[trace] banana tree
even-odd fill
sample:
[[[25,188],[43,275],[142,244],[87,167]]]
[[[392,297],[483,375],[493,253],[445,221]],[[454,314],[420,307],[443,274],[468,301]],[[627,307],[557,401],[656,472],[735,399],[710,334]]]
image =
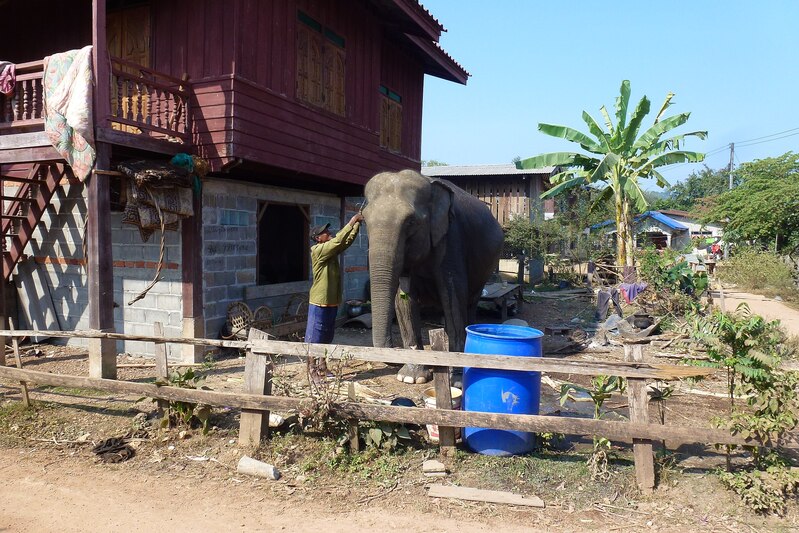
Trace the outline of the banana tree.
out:
[[[571,188],[604,182],[603,191],[594,203],[594,207],[613,198],[617,232],[617,265],[634,266],[633,209],[642,212],[649,207],[639,180],[653,177],[660,188],[670,185],[656,169],[672,164],[704,161],[704,154],[679,149],[686,137],[693,136],[704,140],[707,136],[707,131],[696,131],[667,137],[672,130],[682,125],[688,120],[690,113],[683,113],[663,118],[675,93],[668,93],[651,126],[639,136],[643,121],[650,111],[650,101],[644,95],[628,118],[628,107],[630,99],[630,81],[624,80],[621,85],[620,94],[615,103],[615,124],[604,105],[600,108],[604,121],[604,128],[584,110],[581,117],[588,127],[589,135],[566,126],[539,123],[538,128],[542,133],[577,143],[585,153],[573,152],[557,152],[543,154],[516,162],[517,168],[530,169],[553,166],[565,169],[549,179],[554,186],[541,195],[542,199],[553,197]]]

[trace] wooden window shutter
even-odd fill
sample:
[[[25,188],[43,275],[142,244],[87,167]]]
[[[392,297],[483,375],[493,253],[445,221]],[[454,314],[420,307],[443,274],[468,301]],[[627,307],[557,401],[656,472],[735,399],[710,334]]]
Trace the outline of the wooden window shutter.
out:
[[[310,85],[310,46],[309,42],[310,38],[308,29],[298,25],[297,32],[297,51],[296,56],[297,66],[296,95],[297,99],[304,101],[309,101]]]
[[[390,136],[389,149],[397,152],[401,152],[402,122],[402,105],[399,103],[394,101],[390,101],[390,129],[391,133]]]
[[[323,92],[325,100],[325,108],[334,113],[341,116],[345,116],[345,54],[344,50],[334,46],[326,45],[324,51],[325,58],[324,73],[324,85]]]
[[[390,100],[385,96],[381,96],[380,109],[380,146],[383,147],[388,148],[389,144],[390,128]]]
[[[323,99],[322,74],[323,70],[322,59],[322,47],[320,38],[316,35],[310,35],[309,42],[309,78],[310,86],[308,102],[314,105],[323,106]]]

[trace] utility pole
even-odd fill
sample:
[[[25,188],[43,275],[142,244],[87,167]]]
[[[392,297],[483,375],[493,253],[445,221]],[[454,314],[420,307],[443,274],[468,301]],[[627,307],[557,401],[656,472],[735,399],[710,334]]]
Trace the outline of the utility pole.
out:
[[[734,154],[734,143],[730,143],[730,151],[729,174],[729,189],[731,190],[733,187],[733,176]],[[725,239],[724,250],[724,260],[727,260],[729,257],[729,244]]]

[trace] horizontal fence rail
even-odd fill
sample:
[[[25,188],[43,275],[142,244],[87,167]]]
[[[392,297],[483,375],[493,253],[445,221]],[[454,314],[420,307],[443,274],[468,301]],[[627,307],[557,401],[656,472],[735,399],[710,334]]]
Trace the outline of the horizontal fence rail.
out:
[[[0,330],[0,336],[15,337],[42,337],[47,336],[69,338],[98,338],[200,345],[245,349],[250,349],[257,354],[284,355],[303,357],[326,357],[332,359],[354,359],[363,361],[441,366],[488,368],[505,370],[532,371],[581,375],[595,375],[602,374],[633,378],[670,380],[691,377],[707,376],[713,373],[715,369],[708,368],[652,363],[628,362],[597,362],[551,359],[535,357],[521,357],[424,350],[413,350],[394,348],[380,348],[327,344],[318,344],[271,340],[238,341],[173,337],[160,337],[88,331]]]
[[[733,435],[722,429],[672,426],[552,416],[490,413],[453,410],[386,406],[348,402],[333,402],[330,410],[340,417],[402,423],[429,424],[457,427],[480,427],[532,432],[555,432],[573,435],[600,435],[615,441],[629,442],[633,439],[672,440],[681,443],[725,444],[736,445],[760,445],[757,441]],[[12,380],[51,386],[95,389],[118,393],[126,393],[160,399],[200,403],[220,407],[230,407],[260,411],[282,410],[295,411],[313,408],[314,400],[244,393],[219,392],[79,376],[62,375],[0,366],[0,377]],[[795,435],[790,435],[781,440],[775,440],[774,444],[786,448],[799,449],[799,441]]]

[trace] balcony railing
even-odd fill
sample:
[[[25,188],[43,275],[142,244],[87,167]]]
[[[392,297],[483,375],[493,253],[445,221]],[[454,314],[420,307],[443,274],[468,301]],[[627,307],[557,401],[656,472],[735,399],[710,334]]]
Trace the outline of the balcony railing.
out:
[[[118,58],[111,58],[111,122],[113,128],[131,133],[187,143],[191,137],[189,106],[190,98],[188,82]]]
[[[0,132],[11,129],[18,133],[40,129],[44,122],[43,88],[42,84],[43,72],[43,61],[36,61],[32,62],[16,64],[16,84],[13,92],[10,96],[0,95]]]
[[[111,128],[131,134],[189,144],[191,138],[190,95],[188,82],[118,58],[111,58],[110,101],[110,115],[109,120]],[[0,134],[20,133],[43,130],[45,118],[43,85],[44,61],[16,64],[16,86],[12,96],[0,96]]]

